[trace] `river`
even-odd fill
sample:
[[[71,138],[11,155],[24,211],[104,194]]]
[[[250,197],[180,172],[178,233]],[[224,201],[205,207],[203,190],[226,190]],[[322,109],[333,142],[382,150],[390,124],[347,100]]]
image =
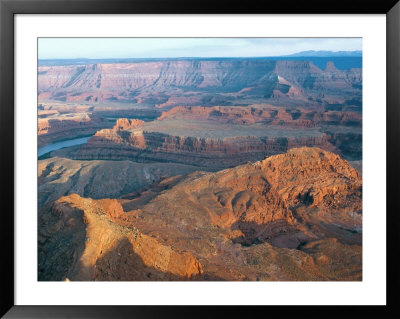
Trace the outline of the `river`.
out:
[[[67,147],[84,144],[88,143],[86,142],[92,137],[90,136],[86,136],[88,137],[84,137],[67,140],[54,143],[41,147],[38,148],[38,157],[40,157],[52,151]]]

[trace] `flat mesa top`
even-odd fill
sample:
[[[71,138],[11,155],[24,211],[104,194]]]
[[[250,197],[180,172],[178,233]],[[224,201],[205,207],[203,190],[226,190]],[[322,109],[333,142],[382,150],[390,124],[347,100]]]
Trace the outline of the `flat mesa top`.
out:
[[[317,128],[282,128],[281,126],[261,124],[261,123],[241,125],[241,124],[220,123],[216,122],[208,121],[182,119],[170,119],[166,120],[156,121],[146,123],[140,128],[145,132],[157,132],[175,136],[188,136],[193,137],[219,139],[250,136],[259,137],[269,137],[273,138],[280,137],[318,137],[324,134]]]

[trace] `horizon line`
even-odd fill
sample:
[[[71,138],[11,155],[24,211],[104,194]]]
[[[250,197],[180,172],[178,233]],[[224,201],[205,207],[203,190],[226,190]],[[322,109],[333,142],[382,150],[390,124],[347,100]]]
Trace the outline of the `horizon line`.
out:
[[[288,55],[282,55],[260,56],[230,56],[232,57],[214,56],[205,57],[197,56],[188,56],[166,57],[104,57],[98,58],[100,57],[92,58],[88,57],[66,58],[38,58],[39,61],[52,60],[100,60],[105,59],[112,60],[135,59],[139,59],[143,60],[148,59],[230,59],[253,58],[282,58],[286,57],[295,58],[342,58],[340,57],[349,58],[362,58],[362,55],[347,56],[345,55],[333,56],[325,55],[307,56],[295,55],[292,54]],[[360,50],[355,50],[353,51],[335,51],[338,52],[363,52]],[[330,52],[335,52],[334,50]]]

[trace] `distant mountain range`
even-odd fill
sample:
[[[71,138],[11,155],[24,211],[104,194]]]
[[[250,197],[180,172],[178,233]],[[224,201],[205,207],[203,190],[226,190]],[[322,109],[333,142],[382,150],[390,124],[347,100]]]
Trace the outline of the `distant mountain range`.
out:
[[[285,55],[288,57],[362,57],[362,52],[361,50],[355,51],[319,51],[310,50],[306,51],[303,51],[289,55]]]

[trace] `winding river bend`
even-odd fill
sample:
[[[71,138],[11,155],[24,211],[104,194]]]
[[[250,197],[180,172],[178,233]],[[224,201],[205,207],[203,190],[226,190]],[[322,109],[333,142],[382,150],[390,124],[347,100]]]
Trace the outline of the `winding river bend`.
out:
[[[67,147],[79,145],[84,144],[86,144],[91,137],[92,136],[86,136],[88,137],[83,137],[67,140],[62,141],[54,143],[41,147],[38,148],[38,157],[40,157],[52,151]]]

